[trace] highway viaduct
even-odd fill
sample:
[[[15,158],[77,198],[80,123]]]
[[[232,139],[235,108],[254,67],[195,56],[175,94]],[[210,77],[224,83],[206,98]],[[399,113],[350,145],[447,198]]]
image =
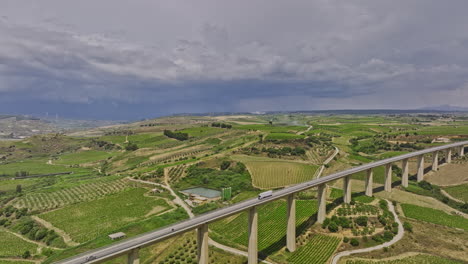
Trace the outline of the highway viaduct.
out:
[[[318,223],[322,223],[326,216],[326,184],[339,179],[344,179],[344,203],[351,203],[351,181],[352,175],[359,172],[366,171],[365,195],[373,196],[373,169],[380,166],[385,166],[384,191],[391,192],[392,188],[392,164],[402,161],[402,178],[401,183],[404,187],[408,187],[408,179],[409,175],[408,162],[410,158],[417,158],[417,171],[416,178],[418,182],[423,180],[424,172],[424,156],[429,153],[432,157],[432,170],[437,170],[439,166],[439,152],[445,152],[445,162],[450,164],[453,154],[464,156],[464,146],[468,145],[468,141],[464,141],[427,149],[373,162],[339,172],[317,179],[295,185],[273,192],[272,196],[261,199],[254,198],[223,208],[153,231],[95,250],[84,253],[58,262],[64,264],[97,263],[112,259],[123,255],[127,255],[128,264],[139,264],[139,249],[177,235],[196,229],[197,233],[198,253],[198,263],[203,264],[209,263],[208,244],[208,224],[213,222],[244,211],[248,211],[248,264],[258,263],[257,237],[258,233],[258,217],[257,206],[285,197],[287,201],[287,216],[286,247],[291,252],[296,250],[296,233],[295,194],[316,187],[318,188],[318,210],[317,219]]]

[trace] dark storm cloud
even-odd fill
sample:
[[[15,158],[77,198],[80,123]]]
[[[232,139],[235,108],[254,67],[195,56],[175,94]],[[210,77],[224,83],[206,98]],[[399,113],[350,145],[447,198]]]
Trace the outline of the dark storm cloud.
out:
[[[330,0],[273,2],[269,1],[205,1],[195,4],[191,1],[82,1],[74,3],[52,0],[37,2],[7,0],[0,14],[0,111],[30,113],[57,112],[76,117],[92,117],[97,115],[117,119],[185,112],[291,110],[326,108],[412,108],[435,104],[453,104],[466,106],[468,91],[468,32],[465,28],[468,18],[464,13],[468,5],[465,1],[452,1],[448,3],[437,1],[346,1]]]

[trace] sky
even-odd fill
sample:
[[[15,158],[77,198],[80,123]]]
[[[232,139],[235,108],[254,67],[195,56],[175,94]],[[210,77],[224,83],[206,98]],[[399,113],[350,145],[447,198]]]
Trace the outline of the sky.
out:
[[[129,0],[2,0],[0,11],[0,113],[42,115],[46,113],[72,118],[129,120],[181,113],[236,112],[348,109],[407,109],[443,105],[468,106],[468,9],[468,0],[410,0],[377,1],[373,0],[292,0],[288,1],[270,0],[233,1],[213,0],[187,1]]]

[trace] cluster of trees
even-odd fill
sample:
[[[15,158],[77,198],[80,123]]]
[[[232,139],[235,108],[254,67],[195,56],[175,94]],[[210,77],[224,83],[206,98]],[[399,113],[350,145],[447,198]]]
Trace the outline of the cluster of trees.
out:
[[[28,237],[29,239],[37,241],[41,241],[49,245],[56,239],[60,237],[53,231],[41,226],[31,219],[28,215],[28,208],[23,208],[19,209],[14,207],[10,205],[4,208],[0,209],[0,226],[6,227],[10,227],[14,230]]]
[[[93,148],[97,148],[107,150],[118,149],[120,148],[116,145],[112,143],[106,141],[100,140],[92,139],[90,143],[86,146]]]
[[[110,131],[105,133],[104,135],[107,136],[121,136],[134,135],[135,133],[134,131],[130,130],[113,130],[115,131]]]
[[[126,146],[125,149],[125,150],[130,151],[135,151],[139,149],[138,145],[134,143],[129,142]]]
[[[344,228],[351,228],[352,226],[352,221],[345,217],[338,217],[334,215],[330,218],[326,218],[323,223],[322,226],[323,229],[329,228],[327,229],[331,232],[337,232],[339,231],[339,227]]]
[[[188,133],[178,132],[174,132],[170,130],[164,130],[164,135],[170,138],[172,138],[176,139],[180,141],[188,140],[189,138],[189,137]]]
[[[220,190],[221,188],[232,187],[232,194],[235,195],[242,191],[253,190],[251,183],[251,178],[249,173],[244,164],[239,162],[233,163],[226,164],[228,163],[222,163],[224,170],[219,170],[211,168],[202,168],[197,165],[190,166],[187,170],[187,175],[174,185],[178,189],[189,187],[198,186]]]
[[[291,147],[273,148],[267,148],[263,147],[261,151],[270,155],[274,155],[285,156],[289,155],[294,156],[298,156],[305,155],[306,151],[304,148],[300,147],[296,147],[292,148]]]
[[[357,152],[361,152],[369,154],[373,154],[379,150],[392,150],[392,145],[385,140],[380,138],[372,138],[365,141],[363,142],[359,140],[361,140],[369,137],[366,136],[364,137],[358,137],[350,139],[351,147],[353,151]]]
[[[213,127],[217,127],[231,129],[232,127],[232,125],[231,124],[219,123],[218,123],[215,122],[210,125]]]
[[[19,171],[15,173],[16,178],[17,177],[28,176],[29,174],[29,172],[27,171]]]

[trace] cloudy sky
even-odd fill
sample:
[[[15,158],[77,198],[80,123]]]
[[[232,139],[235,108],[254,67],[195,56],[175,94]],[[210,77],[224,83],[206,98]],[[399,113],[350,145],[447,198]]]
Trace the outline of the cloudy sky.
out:
[[[309,0],[299,1],[253,0],[249,1],[113,0],[0,0],[0,113],[42,114],[47,112],[75,118],[117,119],[122,120],[157,116],[185,112],[255,111],[280,110],[416,108],[437,105],[468,106],[468,0],[396,0],[386,1],[364,0]]]

